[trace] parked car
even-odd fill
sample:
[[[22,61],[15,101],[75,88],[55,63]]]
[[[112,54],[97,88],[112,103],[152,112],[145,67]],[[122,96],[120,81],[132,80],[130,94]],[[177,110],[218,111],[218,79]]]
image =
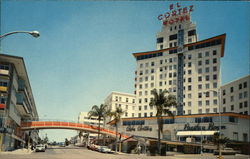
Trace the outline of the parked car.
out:
[[[234,155],[240,152],[234,150],[231,148],[225,148],[221,150],[221,154],[224,155]],[[214,150],[214,155],[218,155],[219,154],[219,150]]]
[[[36,146],[35,151],[38,152],[45,152],[45,148],[46,150],[45,145],[41,144],[37,145]]]
[[[106,146],[100,146],[98,151],[104,153],[112,153],[112,150]]]

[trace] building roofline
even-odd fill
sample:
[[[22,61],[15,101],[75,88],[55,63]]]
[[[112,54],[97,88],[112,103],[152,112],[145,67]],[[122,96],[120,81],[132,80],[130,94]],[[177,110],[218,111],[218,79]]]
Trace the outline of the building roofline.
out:
[[[222,39],[222,43],[221,46],[222,44],[221,51],[221,57],[225,57],[224,56],[225,43],[226,33],[216,36],[203,40],[188,44],[185,44],[184,47],[186,47],[199,44],[204,43],[209,41],[218,39]],[[156,53],[163,52],[170,50],[174,50],[178,48],[176,47],[172,47],[174,48],[169,48],[158,50],[150,51],[142,52],[132,53],[134,57],[140,56],[143,55],[152,54]]]
[[[234,80],[224,84],[220,87],[223,87],[233,83],[241,80],[245,78],[249,78],[248,77],[250,78],[250,74],[246,75],[242,77],[240,77]]]

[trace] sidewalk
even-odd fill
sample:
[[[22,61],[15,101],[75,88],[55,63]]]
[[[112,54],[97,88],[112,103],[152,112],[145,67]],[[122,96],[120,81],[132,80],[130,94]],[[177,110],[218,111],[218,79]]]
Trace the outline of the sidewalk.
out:
[[[19,149],[11,151],[0,152],[0,154],[30,154],[34,151],[33,150],[22,148],[23,149]]]

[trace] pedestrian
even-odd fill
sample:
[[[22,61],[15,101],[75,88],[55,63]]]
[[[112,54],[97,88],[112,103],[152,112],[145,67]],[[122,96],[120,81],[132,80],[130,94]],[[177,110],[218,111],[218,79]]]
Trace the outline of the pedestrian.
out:
[[[138,155],[140,155],[141,151],[141,146],[139,144],[137,150]]]

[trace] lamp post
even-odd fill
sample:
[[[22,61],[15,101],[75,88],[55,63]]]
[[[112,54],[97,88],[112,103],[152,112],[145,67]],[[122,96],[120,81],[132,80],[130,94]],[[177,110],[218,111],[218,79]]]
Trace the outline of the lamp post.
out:
[[[7,34],[0,35],[0,40],[1,40],[7,36],[14,34],[21,33],[29,34],[36,38],[40,36],[40,33],[37,31],[12,31],[14,32],[5,33]]]

